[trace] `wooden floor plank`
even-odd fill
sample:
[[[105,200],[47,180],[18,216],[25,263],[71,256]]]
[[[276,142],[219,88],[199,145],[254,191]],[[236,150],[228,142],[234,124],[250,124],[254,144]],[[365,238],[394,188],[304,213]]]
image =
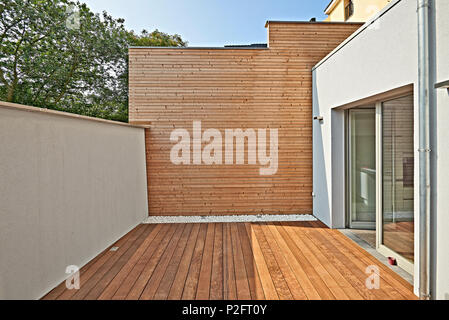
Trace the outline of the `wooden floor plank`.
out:
[[[177,225],[169,225],[167,233],[160,243],[158,245],[155,251],[144,268],[136,281],[132,287],[126,298],[128,300],[135,300],[139,299],[141,294],[154,271],[157,266],[159,261],[165,250],[169,244],[176,230]]]
[[[387,286],[388,294],[394,298],[401,299],[401,298],[412,299],[416,299],[416,297],[413,293],[413,286],[404,279],[395,274],[394,272],[363,249],[350,239],[348,238],[338,231],[330,233],[327,229],[322,229],[332,236],[335,244],[339,244],[343,250],[356,256],[367,265],[377,265],[381,271],[380,274],[381,278],[384,279]],[[397,295],[399,292],[400,296]]]
[[[301,250],[307,257],[321,278],[335,297],[336,299],[341,300],[348,300],[349,298],[342,288],[340,284],[334,279],[333,273],[336,271],[329,262],[313,245],[305,236],[306,229],[304,230],[305,227],[296,223],[289,223],[285,225],[288,225],[295,234],[296,241]]]
[[[75,290],[68,290],[66,287],[66,283],[67,282],[63,281],[58,286],[41,298],[41,300],[57,300],[63,293],[67,291],[75,293]],[[87,279],[89,278],[85,279],[85,277],[87,270],[98,262],[101,258],[105,256],[108,251],[110,250],[111,246],[108,247],[108,248],[93,259],[91,260],[79,270],[80,278],[82,278],[85,281],[89,280]]]
[[[278,230],[281,226],[275,223],[273,223],[268,225],[269,229],[275,236],[275,238],[286,259],[288,263],[294,271],[295,275],[303,290],[309,300],[320,300],[321,298],[307,274],[301,265],[296,258],[292,250],[295,246],[291,244],[290,248],[287,242],[290,239],[284,239]]]
[[[383,271],[382,276],[390,283],[405,297],[412,298],[417,298],[413,293],[413,286],[403,278],[399,277],[388,267],[380,263],[380,269]],[[342,243],[345,247],[346,245],[349,250],[353,249],[356,253],[357,252],[363,256],[365,261],[378,261],[376,259],[350,239],[345,236],[339,232],[338,234],[334,234]]]
[[[354,269],[351,267],[346,258],[332,243],[332,242],[324,239],[319,233],[322,230],[318,230],[311,239],[321,251],[329,260],[332,264],[357,292],[360,296],[359,297],[354,293],[348,295],[353,299],[362,300],[369,300],[376,299],[375,294],[371,290],[367,290],[364,282],[358,277],[354,274]]]
[[[82,278],[84,282],[88,280],[87,272],[91,267],[95,265],[100,261],[100,265],[104,264],[104,262],[109,258],[108,253],[113,245],[111,245],[98,255],[91,260],[81,268],[79,272],[81,280]],[[41,298],[41,300],[55,300],[59,298],[63,293],[67,291],[75,293],[75,290],[67,290],[65,280],[58,285],[58,286]],[[123,243],[125,240],[133,230],[127,234],[120,239],[114,244]]]
[[[133,286],[146,266],[151,257],[156,250],[159,244],[166,235],[169,230],[170,229],[168,225],[159,225],[159,228],[155,228],[156,233],[154,239],[138,260],[134,267],[131,270],[115,293],[112,298],[114,300],[121,300],[125,299]]]
[[[152,225],[147,225],[144,231],[128,249],[115,263],[86,296],[85,299],[90,300],[96,300],[101,294],[113,279],[130,259],[144,241],[145,239],[150,233],[153,227]]]
[[[139,231],[142,227],[140,225],[135,228],[127,233],[127,234],[110,246],[98,256],[98,259],[94,258],[91,262],[87,264],[85,268],[81,270],[86,269],[80,273],[80,287],[89,281],[89,280],[111,257],[115,255],[115,251],[109,250],[113,247],[121,247],[134,233]],[[77,291],[75,290],[67,290],[65,287],[65,282],[62,282],[59,287],[63,287],[65,289],[62,293],[58,295],[57,299],[62,300],[70,300]]]
[[[255,264],[257,268],[261,281],[264,292],[265,298],[268,300],[279,300],[279,296],[273,281],[271,277],[269,269],[267,265],[257,238],[252,224],[248,223],[245,223],[245,227],[252,246],[254,256]]]
[[[116,251],[105,250],[81,268],[81,290],[66,290],[64,281],[42,298],[47,300],[62,299],[216,299],[300,299],[417,299],[410,284],[350,239],[337,230],[330,229],[320,222],[272,222],[268,223],[217,223],[140,225],[110,246],[119,247]],[[367,288],[365,282],[368,277],[366,266],[375,265],[380,269],[381,288],[372,290]]]
[[[224,226],[224,270],[224,298],[227,300],[237,300],[237,292],[235,278],[235,273],[233,257],[233,250],[231,234],[231,223],[225,223]]]
[[[312,233],[314,228],[309,228],[308,229],[306,225],[297,230],[303,235],[303,239],[307,244],[309,248],[313,253],[321,264],[334,279],[337,285],[343,290],[346,295],[348,299],[355,300],[359,300],[363,298],[360,294],[346,278],[340,272],[341,269],[337,268],[335,258],[331,255],[325,255],[325,248],[319,247],[316,244],[316,235]]]
[[[288,252],[283,252],[280,248],[273,234],[268,227],[267,223],[264,223],[261,228],[264,234],[274,256],[284,278],[289,288],[292,295],[293,299],[298,300],[306,300],[307,298],[302,288],[289,264],[287,262],[285,256]]]
[[[248,237],[244,223],[239,223],[237,227],[238,227],[239,235],[241,240],[242,248],[248,280],[252,300],[264,300],[265,297],[262,285],[255,261],[252,246]]]
[[[215,228],[215,224],[208,224],[204,248],[201,265],[200,274],[197,287],[196,296],[196,300],[208,300],[210,297],[211,277],[212,269],[212,261],[214,248]]]
[[[162,225],[152,225],[150,230],[150,234],[146,237],[144,242],[142,244],[136,251],[126,264],[114,278],[111,282],[102,293],[99,298],[101,300],[107,300],[112,298],[128,275],[147,249],[151,244],[159,231]]]
[[[168,297],[169,300],[179,300],[181,299],[189,269],[192,258],[196,244],[199,233],[200,228],[200,224],[195,224],[192,229],[186,248],[183,253],[183,255],[174,280],[170,289]]]
[[[171,260],[155,294],[154,299],[159,300],[165,300],[168,298],[169,292],[173,283],[181,261],[182,257],[187,245],[191,232],[192,232],[193,224],[188,224],[184,230],[175,252],[173,255]]]
[[[258,241],[268,268],[271,277],[279,297],[282,300],[293,300],[293,297],[291,293],[287,283],[279,267],[272,251],[263,233],[261,224],[254,224],[253,227],[256,237]]]
[[[361,260],[358,256],[353,254],[353,252],[348,251],[346,247],[339,244],[339,242],[334,240],[331,236],[327,241],[333,241],[333,244],[342,252],[344,256],[339,256],[346,265],[350,267],[354,275],[358,277],[363,283],[368,278],[368,274],[365,273],[367,267],[371,265],[379,266],[382,263],[375,259],[369,262]],[[391,287],[388,283],[384,282],[379,290],[371,290],[370,292],[374,295],[376,300],[381,300],[400,299],[401,297],[394,288]],[[334,229],[334,232],[328,233],[329,237],[336,233]]]
[[[332,230],[326,227],[321,221],[316,221],[311,225],[326,232],[333,236],[334,240],[335,239],[341,240],[342,244],[350,250],[354,249],[354,250],[362,255],[368,259],[371,259],[371,261],[377,261],[377,259],[375,258],[365,250],[352,240],[337,230]],[[381,268],[386,271],[386,273],[391,281],[395,283],[395,285],[401,285],[402,288],[407,290],[408,295],[412,289],[413,291],[413,286],[409,282],[403,278],[398,276],[388,267],[382,264]]]
[[[231,233],[232,241],[234,266],[236,283],[236,291],[238,300],[250,300],[251,297],[246,268],[244,261],[238,229],[235,223],[231,225]]]
[[[193,254],[190,262],[189,271],[185,282],[184,289],[182,295],[182,300],[191,300],[195,299],[197,289],[200,270],[204,248],[207,230],[207,224],[201,224],[200,229]]]
[[[144,289],[139,299],[144,300],[148,300],[153,299],[157,289],[167,269],[169,264],[178,244],[178,242],[182,235],[186,226],[185,224],[178,224],[175,230],[174,235],[170,241],[163,254],[159,260],[156,267],[153,272]]]
[[[223,224],[217,223],[215,226],[214,243],[214,247],[212,263],[211,285],[210,290],[210,300],[220,300],[224,299],[223,294]]]
[[[329,300],[336,299],[332,293],[323,281],[317,272],[314,267],[309,261],[307,256],[305,256],[298,246],[298,244],[294,241],[294,237],[286,230],[284,223],[280,223],[278,230],[281,234],[290,248],[291,252],[295,255],[295,257],[300,264],[310,280],[314,285],[315,290],[319,293],[321,299],[325,300]]]
[[[107,260],[105,264],[101,266],[85,284],[81,286],[79,290],[73,295],[71,299],[76,300],[80,300],[84,299],[91,290],[112,267],[115,263],[128,249],[139,237],[145,230],[148,226],[142,226],[141,228],[131,235],[129,239],[121,246],[119,247],[117,251],[113,251],[114,253],[111,258]]]

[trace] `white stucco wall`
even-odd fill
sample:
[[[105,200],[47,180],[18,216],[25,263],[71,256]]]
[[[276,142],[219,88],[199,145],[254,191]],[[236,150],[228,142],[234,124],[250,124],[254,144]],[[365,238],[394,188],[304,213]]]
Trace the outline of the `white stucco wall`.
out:
[[[320,115],[324,117],[323,123],[314,120],[313,127],[314,181],[314,215],[328,225],[335,228],[345,227],[344,139],[344,113],[339,107],[411,84],[414,86],[415,109],[415,215],[415,275],[418,275],[418,244],[416,240],[419,233],[418,226],[418,153],[418,52],[416,0],[394,0],[387,7],[323,60],[314,67],[313,74],[313,116]],[[436,250],[433,257],[435,269],[433,288],[436,299],[449,298],[449,249],[448,245],[449,241],[449,197],[449,149],[445,146],[449,140],[449,128],[445,122],[449,119],[449,100],[448,91],[439,89],[433,93],[438,96],[435,104],[436,112],[432,114],[435,123],[432,150],[433,172],[437,179],[433,186],[434,198],[434,223],[435,231],[433,235]],[[449,1],[435,0],[432,12],[436,12],[435,26],[436,52],[432,60],[436,62],[436,81],[449,80],[449,22],[447,18],[449,11]],[[417,293],[418,276],[415,276],[415,293]]]
[[[144,129],[63,115],[51,112],[36,112],[0,102],[0,299],[38,299],[66,278],[65,270],[68,265],[82,266],[145,219],[147,215],[147,204]]]
[[[435,248],[433,257],[435,273],[433,284],[437,298],[442,299],[449,300],[449,128],[448,124],[449,116],[449,90],[443,89],[436,90],[434,121],[434,140],[432,148],[435,149],[432,155],[436,165],[433,169],[433,176],[436,177],[434,192],[434,209],[433,214],[434,240]],[[435,37],[435,82],[449,81],[449,1],[443,0],[436,0],[435,21],[436,27],[434,31]]]
[[[339,218],[344,212],[332,212],[332,168],[344,170],[344,149],[331,144],[332,139],[337,142],[344,137],[344,132],[340,132],[339,137],[332,136],[332,131],[344,126],[343,112],[337,107],[417,82],[417,47],[416,4],[414,0],[405,0],[400,2],[388,12],[371,27],[364,26],[362,30],[344,43],[330,56],[317,65],[313,72],[314,83],[313,92],[313,115],[323,115],[324,120],[321,124],[317,121],[313,121],[314,145],[314,190],[315,194],[314,213],[329,226],[338,227],[344,227]],[[344,186],[340,179],[338,188],[334,190],[339,196],[344,194]],[[334,209],[343,210],[343,206]],[[339,220],[337,224],[335,219]]]

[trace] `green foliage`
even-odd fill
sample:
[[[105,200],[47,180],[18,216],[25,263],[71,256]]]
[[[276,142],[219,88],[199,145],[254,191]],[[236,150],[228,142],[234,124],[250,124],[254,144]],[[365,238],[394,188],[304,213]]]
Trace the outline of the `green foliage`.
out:
[[[184,42],[180,36],[176,34],[175,35],[171,35],[161,32],[156,29],[156,30],[150,33],[146,30],[143,30],[141,34],[137,36],[132,30],[128,34],[128,42],[130,46],[159,46],[168,47],[187,46],[187,42]]]
[[[128,46],[185,46],[186,44],[179,35],[169,35],[156,30],[150,33],[144,30],[140,35],[125,29],[123,19],[114,19],[105,12],[101,15],[92,13],[87,5],[67,0],[0,0],[0,100],[60,110],[97,117],[122,121],[128,121]]]

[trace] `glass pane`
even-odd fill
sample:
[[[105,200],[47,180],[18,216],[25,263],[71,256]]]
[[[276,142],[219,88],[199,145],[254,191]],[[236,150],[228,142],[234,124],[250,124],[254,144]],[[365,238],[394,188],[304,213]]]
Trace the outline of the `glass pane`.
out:
[[[382,124],[383,132],[382,136],[383,148],[382,162],[383,174],[382,180],[383,186],[383,209],[382,207],[383,224],[382,237],[384,245],[411,261],[413,261],[414,245],[414,152],[413,135],[414,129],[413,106],[413,96],[411,95],[383,103],[382,116]]]
[[[351,197],[350,201],[351,209],[351,228],[375,229],[376,197],[375,143],[376,145],[375,132],[375,109],[365,109],[363,110],[350,110],[350,169],[351,191],[350,193]]]

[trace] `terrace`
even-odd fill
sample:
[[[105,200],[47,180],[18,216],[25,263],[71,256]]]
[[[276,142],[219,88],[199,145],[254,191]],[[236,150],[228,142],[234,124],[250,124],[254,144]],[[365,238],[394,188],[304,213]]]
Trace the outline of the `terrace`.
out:
[[[320,222],[310,222],[165,224],[141,224],[112,245],[82,268],[80,272],[80,290],[67,290],[64,281],[43,298],[49,300],[61,299],[88,300],[101,299],[156,300],[177,299],[218,300],[222,299],[313,300],[351,300],[380,299],[395,300],[416,299],[412,285],[339,231],[330,229]],[[379,288],[368,289],[366,282],[370,275],[367,271],[374,266],[379,270]]]
[[[387,266],[385,259],[353,241],[345,232],[329,228],[320,221],[284,222],[246,222],[194,223],[143,223],[147,218],[175,219],[181,216],[198,217],[219,214],[225,217],[244,213],[248,215],[293,215],[314,216],[334,227],[343,227],[329,222],[331,212],[328,188],[315,193],[313,177],[323,180],[322,187],[329,183],[324,159],[312,160],[321,154],[313,150],[313,130],[313,125],[323,128],[331,123],[331,116],[319,116],[312,123],[312,67],[359,28],[360,24],[289,22],[267,22],[269,45],[265,47],[187,48],[130,48],[130,124],[125,124],[0,102],[1,153],[0,162],[6,169],[0,172],[5,187],[0,194],[2,216],[0,250],[6,259],[0,259],[0,298],[14,299],[79,300],[146,300],[187,299],[208,300],[233,299],[330,300],[416,300],[412,284],[400,275],[397,267]],[[216,162],[203,159],[201,128],[195,131],[195,123],[201,123],[205,130],[213,129],[220,141],[225,130],[244,130],[256,134],[253,128],[279,132],[280,148],[276,147],[276,170],[270,175],[261,175],[261,166],[253,163],[226,162],[226,147]],[[192,133],[188,132],[188,161],[172,161],[173,130],[185,131],[193,124]],[[409,236],[414,226],[401,224],[404,230],[393,241],[404,256],[414,239]],[[65,282],[67,266],[80,265],[80,289],[68,289]],[[345,182],[334,178],[334,184],[339,190]],[[318,165],[324,166],[317,174],[311,169]],[[190,154],[190,136],[194,150]]]

